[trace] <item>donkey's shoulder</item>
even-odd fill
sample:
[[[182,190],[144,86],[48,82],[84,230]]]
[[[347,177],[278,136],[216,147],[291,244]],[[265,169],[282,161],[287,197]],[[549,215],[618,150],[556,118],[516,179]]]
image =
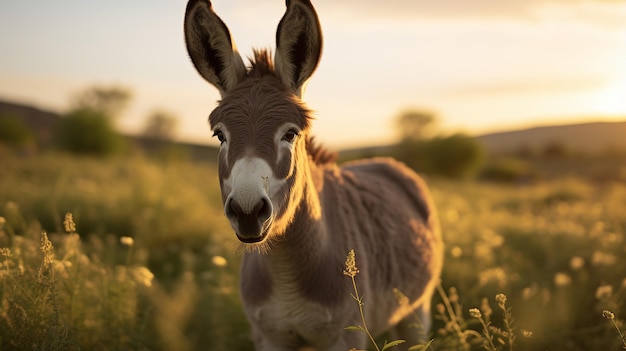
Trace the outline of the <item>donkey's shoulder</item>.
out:
[[[381,198],[395,199],[398,202],[408,201],[420,212],[425,220],[430,219],[435,209],[427,185],[419,175],[403,163],[391,158],[384,158],[380,157],[348,162],[341,167],[343,172],[351,174],[354,182],[362,191],[376,193]]]

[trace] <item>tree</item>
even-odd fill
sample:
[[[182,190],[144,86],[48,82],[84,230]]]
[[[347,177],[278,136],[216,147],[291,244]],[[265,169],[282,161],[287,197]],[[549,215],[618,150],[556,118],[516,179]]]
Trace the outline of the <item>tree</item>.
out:
[[[82,110],[89,109],[97,112],[109,118],[117,118],[128,104],[132,96],[131,92],[125,88],[117,86],[93,86],[76,94],[73,98],[71,110]]]
[[[161,110],[156,110],[147,119],[143,134],[146,138],[162,141],[168,141],[172,140],[176,131],[177,124],[177,120],[176,116],[168,112]]]
[[[438,137],[424,143],[422,152],[423,154],[421,167],[428,173],[439,175],[450,178],[465,178],[473,176],[477,173],[483,164],[485,159],[485,152],[481,143],[474,138],[461,134],[456,134],[446,137]]]
[[[113,86],[108,87],[100,86],[92,86],[75,95],[72,102],[72,108],[60,121],[56,131],[56,142],[61,149],[75,153],[96,155],[101,156],[112,154],[118,150],[122,143],[122,137],[115,131],[114,121],[130,101],[131,95],[130,91],[125,88]]]
[[[111,119],[102,112],[87,108],[83,108],[74,110],[65,115],[59,122],[56,135],[57,143],[60,148],[67,151],[78,154],[87,154],[101,156],[109,155],[115,153],[121,146],[122,140],[118,133],[116,132]]]
[[[406,110],[398,115],[396,119],[396,127],[398,132],[399,140],[393,151],[395,157],[417,171],[452,178],[465,178],[475,175],[484,162],[485,152],[481,143],[474,138],[461,134],[454,134],[450,136],[433,137],[437,118],[433,112],[422,110]]]
[[[432,112],[424,110],[406,110],[397,116],[395,122],[400,141],[413,141],[420,140],[432,136],[434,130],[434,126],[437,119],[436,115]]]

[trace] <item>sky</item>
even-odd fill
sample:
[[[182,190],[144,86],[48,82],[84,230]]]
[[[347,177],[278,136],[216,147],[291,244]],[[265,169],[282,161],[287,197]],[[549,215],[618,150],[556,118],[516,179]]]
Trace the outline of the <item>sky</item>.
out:
[[[385,0],[313,0],[321,22],[325,40],[322,61],[308,84],[304,99],[315,114],[313,134],[332,149],[390,143],[396,135],[394,120],[404,110],[425,110],[437,114],[442,132],[464,132],[472,135],[534,126],[601,120],[626,120],[626,0]],[[67,111],[71,96],[92,85],[111,85],[127,87],[134,94],[131,104],[117,122],[121,130],[140,134],[150,113],[156,110],[168,111],[179,118],[177,139],[211,144],[207,117],[220,98],[218,92],[197,74],[187,55],[182,29],[186,0],[54,0],[1,0],[0,5],[0,99],[26,103],[59,112]],[[283,0],[213,0],[214,9],[228,26],[242,56],[249,57],[253,48],[274,48],[276,27],[286,8]]]

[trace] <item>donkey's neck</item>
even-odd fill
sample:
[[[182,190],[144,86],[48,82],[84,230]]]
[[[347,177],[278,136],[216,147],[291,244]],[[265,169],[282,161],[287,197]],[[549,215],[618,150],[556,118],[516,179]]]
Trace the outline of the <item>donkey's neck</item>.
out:
[[[343,282],[341,272],[341,259],[337,260],[337,256],[332,251],[328,233],[323,221],[320,194],[319,190],[323,187],[323,169],[312,164],[303,188],[303,195],[292,221],[283,235],[275,242],[266,257],[268,263],[269,273],[274,284],[275,292],[279,293],[281,289],[289,290],[296,289],[301,294],[312,300],[328,305],[336,304],[337,292]]]
[[[325,229],[321,217],[322,213],[320,195],[318,190],[322,187],[323,178],[321,175],[323,171],[313,164],[309,165],[310,171],[302,176],[302,185],[298,187],[301,192],[300,200],[297,204],[293,204],[296,208],[291,220],[284,233],[273,243],[268,256],[270,262],[282,263],[286,260],[293,261],[305,261],[300,263],[312,263],[321,255],[323,255],[326,247],[327,237]],[[289,268],[278,265],[276,269]]]

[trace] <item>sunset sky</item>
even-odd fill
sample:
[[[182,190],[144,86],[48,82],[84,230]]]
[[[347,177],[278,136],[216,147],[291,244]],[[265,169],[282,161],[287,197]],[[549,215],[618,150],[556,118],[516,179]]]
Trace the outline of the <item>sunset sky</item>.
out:
[[[626,1],[536,0],[312,0],[319,14],[325,37],[323,58],[306,91],[305,100],[316,113],[314,134],[329,146],[337,148],[391,142],[394,136],[393,118],[404,109],[423,109],[438,113],[441,129],[448,132],[461,131],[473,134],[531,126],[587,121],[591,118],[603,120],[626,120]],[[219,96],[217,90],[202,80],[188,59],[182,31],[186,0],[62,0],[48,1],[1,0],[0,5],[0,99],[27,103],[61,112],[67,109],[71,95],[93,84],[125,86],[134,93],[132,103],[117,123],[124,131],[140,132],[147,117],[155,108],[169,111],[179,117],[178,139],[208,143],[211,134],[206,121]],[[285,9],[284,0],[214,0],[213,6],[229,27],[242,55],[250,56],[252,47],[273,47],[276,27]]]

